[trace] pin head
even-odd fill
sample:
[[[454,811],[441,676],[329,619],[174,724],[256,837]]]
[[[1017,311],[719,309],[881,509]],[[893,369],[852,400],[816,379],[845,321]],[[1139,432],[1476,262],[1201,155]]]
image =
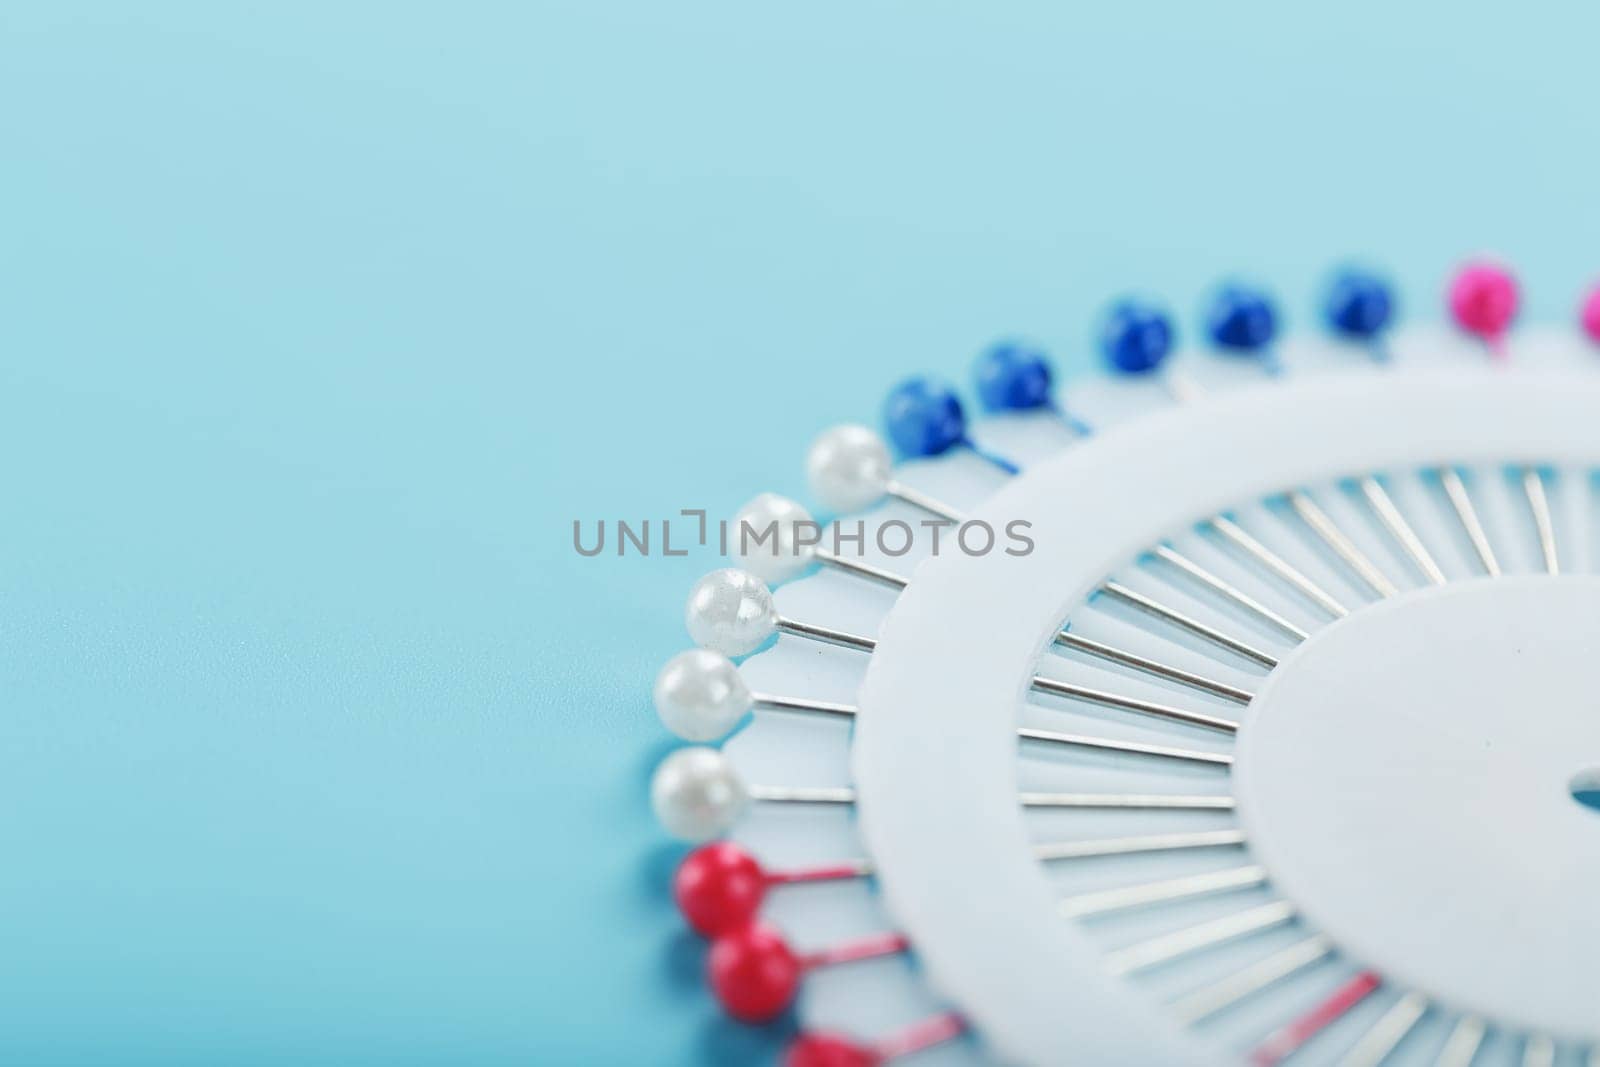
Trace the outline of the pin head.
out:
[[[1591,340],[1600,343],[1600,285],[1597,285],[1588,295],[1581,308],[1580,317],[1582,328]]]
[[[828,1034],[803,1034],[789,1045],[783,1059],[783,1067],[875,1067],[882,1062],[882,1058],[870,1048],[842,1037]]]
[[[1114,372],[1133,375],[1148,373],[1158,368],[1171,352],[1174,341],[1174,330],[1167,314],[1156,306],[1127,298],[1114,304],[1108,312],[1100,332],[1100,349],[1107,363]]]
[[[824,507],[833,512],[845,513],[859,511],[878,501],[885,493],[890,476],[891,460],[887,446],[875,431],[864,426],[848,424],[835,427],[825,432],[813,443],[807,458],[807,474],[811,492]]]
[[[975,384],[981,403],[986,410],[994,412],[1033,410],[1051,406],[1052,375],[1046,354],[1039,348],[1019,342],[1007,341],[994,344],[980,355],[974,368]]]
[[[1214,344],[1225,351],[1243,355],[1258,355],[1270,345],[1277,332],[1277,316],[1273,304],[1264,292],[1244,285],[1230,284],[1219,289],[1213,298],[1206,315],[1207,331]]]
[[[1501,340],[1517,311],[1519,300],[1518,286],[1510,272],[1496,263],[1477,261],[1464,265],[1451,280],[1447,295],[1451,314],[1462,328],[1495,346]]]
[[[728,734],[751,709],[752,695],[734,664],[721,653],[699,648],[683,652],[669,660],[657,676],[653,693],[655,707],[663,724],[673,733],[684,740],[702,742],[715,740]]]
[[[1339,272],[1332,281],[1326,297],[1324,315],[1329,328],[1336,333],[1354,341],[1372,341],[1387,327],[1392,319],[1394,305],[1393,293],[1387,283],[1376,275],[1356,269],[1347,269]]]
[[[890,439],[900,453],[908,457],[927,457],[939,455],[966,440],[966,427],[963,409],[953,387],[937,378],[919,376],[908,379],[890,390],[883,409],[886,428]]]
[[[685,619],[690,636],[697,645],[731,656],[745,655],[760,647],[776,630],[777,614],[771,593],[764,582],[745,571],[729,568],[708,573],[693,587],[686,606]]]
[[[658,765],[651,782],[651,803],[658,820],[669,833],[683,840],[698,842],[717,837],[730,829],[749,802],[748,792],[742,781],[722,753],[713,747],[694,746],[677,749]]]
[[[713,991],[728,1012],[740,1021],[760,1023],[776,1018],[791,1004],[804,971],[802,962],[776,930],[761,923],[753,923],[719,937],[713,942],[708,959],[708,974]]]
[[[751,500],[736,514],[730,534],[734,550],[744,568],[771,584],[794,578],[810,564],[812,555],[807,539],[814,543],[815,521],[808,511],[796,501],[773,493],[763,493]]]
[[[701,846],[685,857],[674,876],[673,895],[680,910],[693,929],[705,936],[714,937],[742,928],[754,920],[767,887],[766,877],[756,860],[733,842],[721,841]]]

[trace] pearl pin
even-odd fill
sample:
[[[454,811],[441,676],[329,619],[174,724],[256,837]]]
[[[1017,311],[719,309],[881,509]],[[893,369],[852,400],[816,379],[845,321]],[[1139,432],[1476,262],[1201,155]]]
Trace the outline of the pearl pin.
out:
[[[679,839],[699,844],[729,831],[752,802],[795,804],[853,805],[856,791],[849,787],[760,786],[747,784],[720,750],[704,746],[690,746],[673,751],[658,765],[651,782],[651,803],[662,826]],[[1231,810],[1231,800],[1208,795],[1098,794],[1027,792],[1018,795],[1022,807],[1124,810]],[[1017,731],[1019,739],[1063,745],[1227,765],[1232,758],[1220,753],[1197,752],[1022,728]],[[1059,858],[1060,845],[1037,845],[1041,858]]]
[[[733,662],[715,651],[696,649],[674,656],[659,673],[654,692],[657,714],[670,731],[684,740],[704,742],[727,736],[750,711],[757,709],[818,714],[849,719],[859,713],[856,705],[751,692]],[[1231,733],[1235,726],[1230,720],[1035,675],[1031,686],[1039,692]],[[1057,633],[1058,644],[1247,705],[1252,697],[1248,692],[1063,630]]]
[[[847,787],[772,787],[747,785],[720,750],[703,746],[690,746],[673,751],[659,764],[653,776],[650,789],[652,806],[659,821],[671,835],[690,842],[703,842],[723,834],[732,828],[752,801],[790,803],[854,804],[854,790]]]
[[[817,438],[809,450],[806,463],[809,487],[813,495],[830,511],[843,514],[862,511],[888,496],[902,501],[937,517],[958,522],[963,517],[952,508],[902,484],[891,476],[892,463],[887,446],[875,432],[864,426],[848,424],[829,429]]]
[[[762,493],[741,508],[734,518],[734,548],[742,567],[774,586],[798,575],[814,562],[896,588],[903,588],[906,583],[900,576],[835,552],[821,545],[821,529],[804,506],[793,500],[773,493]]]
[[[749,803],[749,796],[742,780],[719,751],[704,746],[678,749],[664,759],[653,774],[650,791],[653,810],[664,828],[675,837],[692,841],[703,841],[718,836],[732,826]]]
[[[792,620],[777,612],[770,590],[761,579],[745,571],[729,568],[712,572],[699,580],[691,591],[685,611],[686,626],[696,645],[732,656],[748,655],[780,632],[859,651],[871,652],[877,643],[869,637]]]
[[[754,708],[813,712],[840,715],[853,715],[856,709],[852,706],[798,698],[786,698],[752,692],[744,682],[735,664],[724,655],[708,649],[693,649],[672,657],[658,675],[654,689],[654,703],[661,721],[672,733],[687,741],[706,742],[726,736]]]

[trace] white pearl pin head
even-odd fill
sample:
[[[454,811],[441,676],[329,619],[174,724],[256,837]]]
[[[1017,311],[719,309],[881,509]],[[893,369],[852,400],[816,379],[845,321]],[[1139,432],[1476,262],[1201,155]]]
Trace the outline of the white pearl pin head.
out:
[[[696,746],[677,750],[665,758],[655,771],[651,785],[651,801],[658,820],[671,835],[690,842],[706,841],[727,833],[749,802],[748,790],[723,754],[715,748]]]
[[[760,647],[776,630],[778,616],[771,593],[763,581],[750,573],[735,569],[721,569],[706,575],[691,590],[685,613],[686,625],[693,641],[699,646],[731,656],[745,655]]]
[[[733,663],[720,653],[704,649],[693,649],[679,654],[668,661],[657,676],[654,689],[654,703],[661,721],[672,733],[686,740],[700,742],[715,740],[728,734],[752,708],[752,694]]]
[[[817,539],[817,527],[811,514],[798,502],[774,493],[763,493],[751,500],[735,515],[732,534],[734,549],[744,568],[769,583],[780,583],[796,576],[812,562],[814,545]]]
[[[863,510],[880,499],[886,492],[890,479],[891,459],[887,446],[877,433],[864,426],[847,424],[825,431],[813,444],[807,456],[807,475],[812,494],[830,511],[845,513]]]

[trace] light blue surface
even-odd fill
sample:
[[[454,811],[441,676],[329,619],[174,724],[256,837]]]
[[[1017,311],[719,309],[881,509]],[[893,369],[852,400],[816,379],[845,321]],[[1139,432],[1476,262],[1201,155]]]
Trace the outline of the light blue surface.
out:
[[[1026,332],[1081,366],[1095,309],[1129,286],[1163,295],[1191,329],[1203,289],[1230,270],[1272,283],[1293,330],[1308,325],[1314,283],[1337,257],[1360,254],[1395,272],[1410,316],[1434,315],[1441,276],[1461,253],[1494,248],[1519,265],[1535,317],[1566,317],[1600,263],[1595,5],[1300,4],[761,5],[11,4],[0,17],[0,486],[0,1061],[36,1063],[674,1063],[770,1054],[777,1038],[718,1024],[663,886],[673,856],[644,809],[643,778],[667,745],[646,700],[654,668],[683,644],[680,599],[709,560],[576,559],[570,521],[658,516],[698,505],[723,515],[760,488],[801,494],[800,455],[815,430],[842,417],[872,418],[885,385],[912,369],[958,376],[997,333]]]

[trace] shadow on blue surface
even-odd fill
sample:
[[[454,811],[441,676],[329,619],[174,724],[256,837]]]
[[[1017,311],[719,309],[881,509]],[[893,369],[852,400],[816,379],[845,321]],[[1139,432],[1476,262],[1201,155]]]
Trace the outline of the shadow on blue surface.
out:
[[[702,1061],[708,1064],[744,1067],[751,1064],[768,1064],[777,1062],[783,1049],[796,1034],[797,1029],[792,1012],[765,1026],[752,1026],[721,1016],[707,1020],[699,1031],[698,1050]]]

